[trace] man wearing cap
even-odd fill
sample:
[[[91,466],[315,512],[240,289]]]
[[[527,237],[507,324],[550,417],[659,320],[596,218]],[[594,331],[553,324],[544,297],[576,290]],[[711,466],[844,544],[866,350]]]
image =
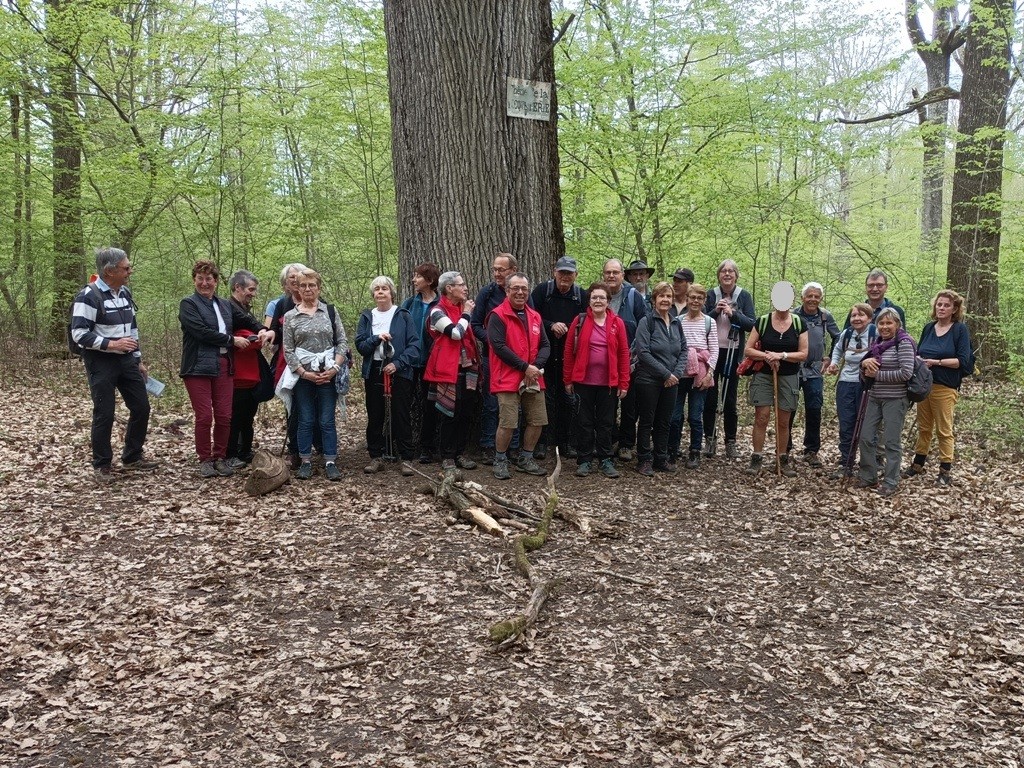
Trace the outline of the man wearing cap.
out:
[[[563,456],[570,458],[577,454],[572,444],[573,402],[565,392],[562,384],[563,360],[566,333],[573,319],[586,311],[589,300],[588,294],[577,285],[577,261],[569,257],[561,257],[555,264],[553,278],[538,285],[532,293],[532,306],[540,315],[551,346],[551,352],[544,369],[545,393],[548,422],[543,434],[534,451],[534,457],[542,461],[546,456],[547,446],[558,446]]]
[[[670,317],[674,318],[683,315],[687,312],[687,308],[689,288],[695,280],[694,272],[688,268],[678,268],[673,275],[673,304],[669,311]]]
[[[633,260],[626,269],[625,276],[626,281],[633,286],[644,300],[647,311],[650,312],[651,308],[651,302],[648,288],[650,279],[653,275],[655,270],[651,268],[642,260]]]

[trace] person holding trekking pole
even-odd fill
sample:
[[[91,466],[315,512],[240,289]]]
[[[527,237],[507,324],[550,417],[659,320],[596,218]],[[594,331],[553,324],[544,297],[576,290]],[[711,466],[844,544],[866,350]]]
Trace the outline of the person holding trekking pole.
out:
[[[707,400],[717,403],[721,395],[725,438],[726,458],[733,459],[741,457],[736,441],[738,427],[737,393],[738,389],[738,378],[736,372],[744,348],[745,334],[753,328],[756,316],[754,302],[750,293],[737,285],[739,275],[737,263],[729,258],[719,264],[717,274],[719,285],[709,292],[705,303],[704,312],[716,322],[719,342],[719,354],[714,375],[715,385],[707,392]],[[717,448],[717,411],[713,408],[705,408],[703,415],[705,442],[704,455],[710,457],[715,455]]]
[[[850,327],[844,330],[833,347],[830,363],[826,370],[829,375],[838,374],[835,399],[837,415],[839,420],[839,440],[840,464],[830,475],[832,480],[848,479],[854,476],[857,446],[856,426],[863,416],[864,394],[860,373],[860,364],[878,334],[872,320],[874,311],[868,303],[857,303],[852,306],[849,313]]]

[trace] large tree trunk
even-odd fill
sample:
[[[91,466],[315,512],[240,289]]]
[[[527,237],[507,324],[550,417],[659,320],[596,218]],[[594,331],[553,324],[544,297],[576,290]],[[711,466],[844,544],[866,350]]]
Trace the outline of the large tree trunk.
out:
[[[547,277],[554,260],[565,252],[559,197],[556,110],[548,122],[506,117],[506,77],[529,78],[536,69],[536,79],[554,83],[550,0],[386,0],[384,6],[389,55],[389,75],[401,280],[407,285],[415,264],[431,260],[443,269],[461,270],[474,290],[491,280],[490,263],[496,252],[508,251],[517,257],[521,268],[534,282]]]
[[[938,262],[943,220],[943,196],[947,141],[948,101],[941,100],[921,108],[921,132],[923,148],[921,228],[920,249],[923,254]],[[919,0],[905,0],[905,18],[909,37],[925,67],[928,93],[949,86],[951,56],[964,42],[955,6],[945,6],[933,10],[933,27],[931,41],[926,37],[919,16]]]
[[[968,298],[974,344],[980,346],[979,358],[982,365],[1004,363],[1006,356],[1006,342],[999,325],[998,278],[1001,226],[1003,150],[1007,100],[1011,83],[1010,74],[1011,33],[1014,21],[1014,0],[973,0],[965,50],[960,114],[953,183],[949,249],[947,265],[947,283]]]
[[[65,332],[68,309],[75,294],[83,284],[85,275],[81,195],[82,128],[78,105],[78,91],[75,67],[71,56],[54,53],[48,71],[50,92],[47,106],[51,115],[53,151],[52,193],[53,197],[54,293],[50,316],[49,335],[54,342],[62,342]],[[68,3],[64,0],[47,0],[47,29],[63,27],[58,21]],[[55,43],[54,49],[65,51],[63,44]]]

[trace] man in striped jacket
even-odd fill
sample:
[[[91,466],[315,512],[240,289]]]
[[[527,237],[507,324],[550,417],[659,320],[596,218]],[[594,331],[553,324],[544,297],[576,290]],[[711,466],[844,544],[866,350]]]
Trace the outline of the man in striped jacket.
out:
[[[92,462],[97,483],[108,483],[113,481],[111,436],[115,411],[115,391],[120,391],[130,414],[122,454],[122,467],[127,470],[151,470],[158,465],[144,456],[143,449],[147,434],[150,406],[146,388],[147,369],[142,362],[134,303],[126,284],[131,273],[131,265],[125,252],[115,248],[102,248],[96,253],[97,279],[75,297],[70,325],[71,341],[81,349],[94,406],[91,434]]]

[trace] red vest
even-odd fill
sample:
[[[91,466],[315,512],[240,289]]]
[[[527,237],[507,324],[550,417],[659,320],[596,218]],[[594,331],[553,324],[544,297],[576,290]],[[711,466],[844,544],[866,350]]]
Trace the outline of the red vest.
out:
[[[537,358],[543,331],[541,315],[528,305],[523,308],[526,314],[526,328],[507,298],[491,312],[503,320],[506,330],[506,345],[521,359],[530,363]],[[490,371],[490,390],[492,394],[502,392],[517,392],[524,377],[522,372],[508,365],[498,357],[492,344],[489,351]],[[538,379],[541,390],[545,388],[544,377]]]
[[[460,367],[461,350],[465,349],[470,360],[476,362],[478,358],[475,340],[472,330],[467,325],[466,334],[459,340],[455,340],[433,328],[428,316],[426,321],[428,330],[434,342],[423,375],[425,381],[443,383],[457,383]],[[443,295],[434,309],[441,309],[453,323],[458,323],[463,313],[462,307],[453,304]]]
[[[628,338],[623,320],[609,309],[605,324],[607,344],[609,379],[606,385],[622,390],[629,389],[630,373],[630,354]],[[573,320],[567,332],[563,366],[563,381],[565,385],[579,383],[584,380],[589,359],[589,347],[594,325],[592,318],[593,312],[588,308],[585,321],[578,332],[579,316]]]

